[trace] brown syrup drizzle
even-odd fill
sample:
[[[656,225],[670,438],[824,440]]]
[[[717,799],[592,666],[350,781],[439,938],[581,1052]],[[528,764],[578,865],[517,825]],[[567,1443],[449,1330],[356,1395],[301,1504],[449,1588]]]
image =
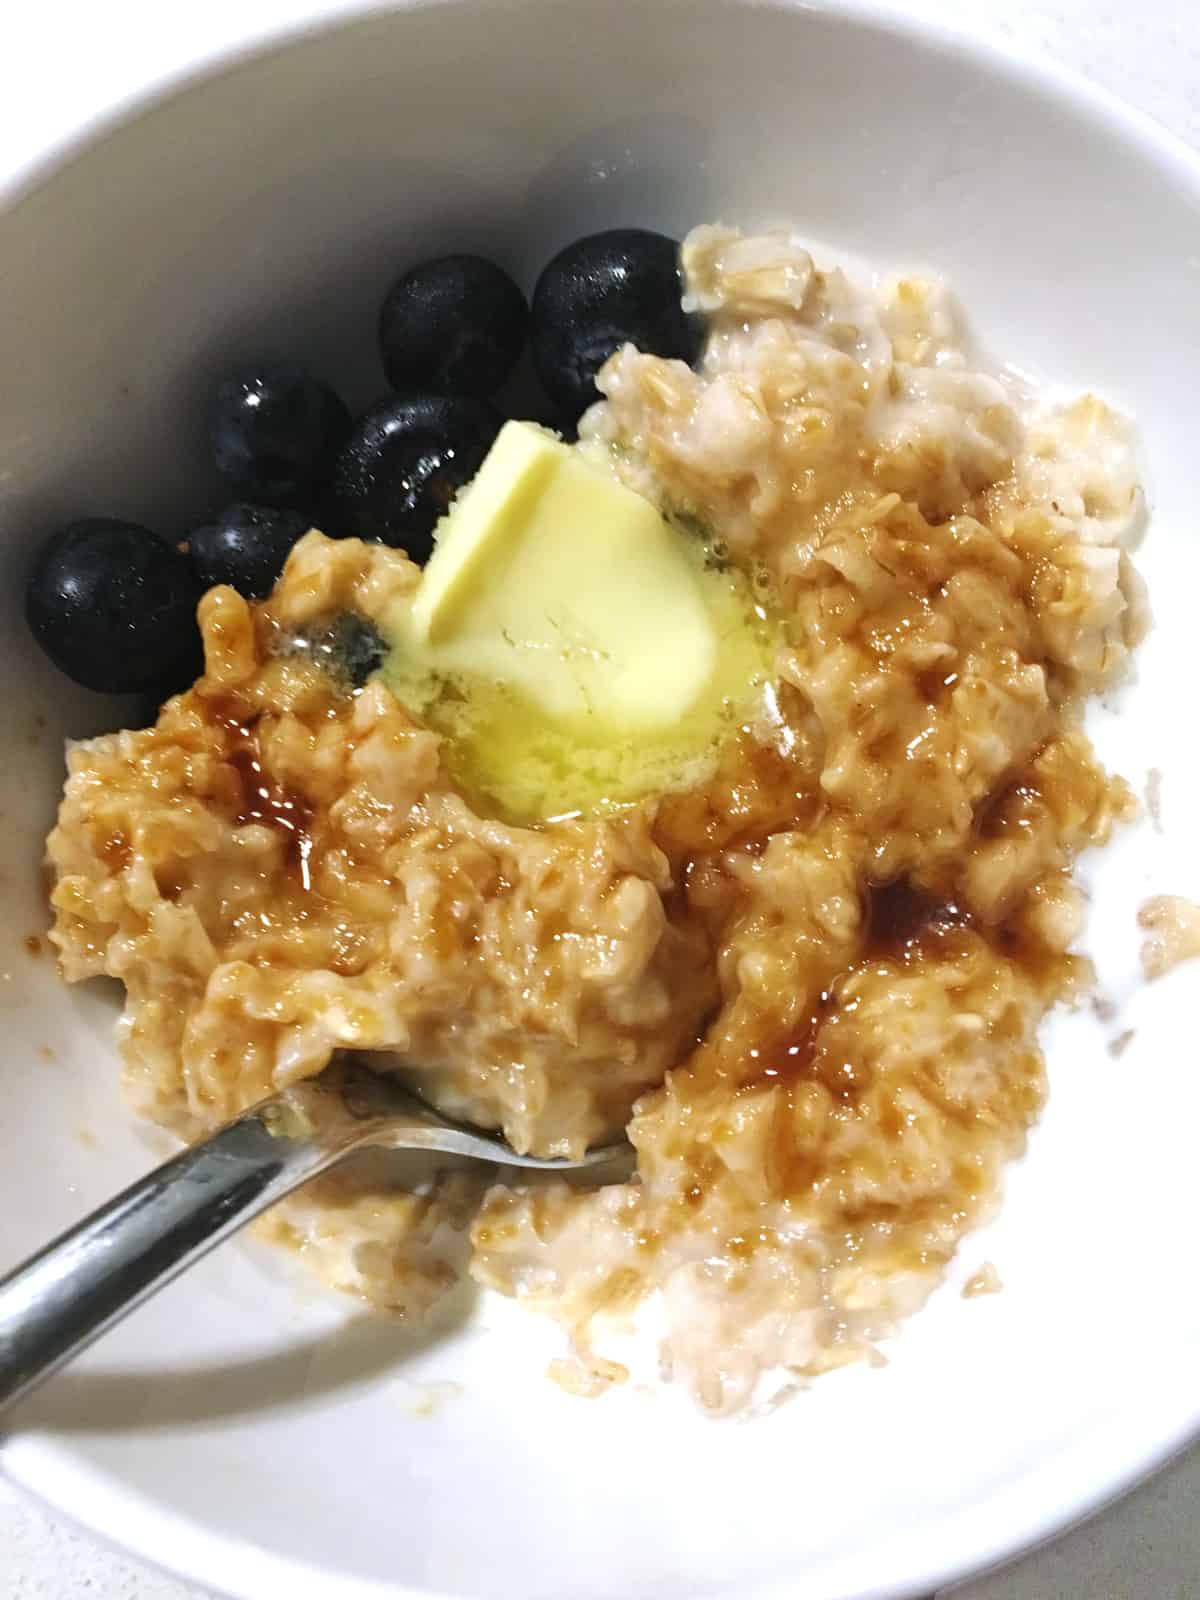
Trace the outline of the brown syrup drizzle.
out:
[[[868,890],[865,923],[867,931],[863,960],[870,965],[884,961],[903,961],[952,929],[970,925],[973,919],[953,901],[944,901],[915,886],[905,878],[891,883],[871,886]]]
[[[260,744],[255,732],[258,714],[231,696],[211,705],[214,717],[226,731],[229,739],[226,761],[237,778],[239,794],[234,820],[237,826],[257,824],[272,827],[286,838],[285,863],[306,892],[312,889],[311,857],[313,850],[313,808],[304,796],[277,783],[263,768]]]
[[[865,938],[862,954],[846,971],[882,963],[905,964],[951,931],[971,925],[970,917],[954,903],[940,900],[903,879],[868,887],[864,916]],[[838,1009],[837,982],[821,992],[803,1020],[764,1050],[752,1052],[753,1068],[742,1089],[760,1088],[773,1083],[785,1084],[812,1075],[820,1047],[822,1030]],[[830,1086],[841,1099],[853,1098],[853,1072],[848,1066]]]

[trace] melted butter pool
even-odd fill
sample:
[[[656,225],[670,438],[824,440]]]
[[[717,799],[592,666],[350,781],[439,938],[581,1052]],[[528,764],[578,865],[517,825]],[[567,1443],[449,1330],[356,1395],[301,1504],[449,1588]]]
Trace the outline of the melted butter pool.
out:
[[[725,741],[760,708],[773,681],[773,662],[781,634],[774,614],[742,572],[716,562],[702,540],[675,529],[694,591],[710,622],[715,649],[712,670],[690,705],[664,725],[650,713],[656,696],[647,681],[646,717],[616,717],[584,695],[554,696],[558,711],[522,687],[523,671],[505,674],[492,653],[486,673],[458,667],[448,671],[431,662],[402,625],[394,631],[382,674],[392,693],[446,740],[443,753],[452,779],[479,812],[522,825],[615,808],[651,795],[695,786],[711,774]],[[567,640],[544,670],[571,675],[576,668],[578,645]],[[505,648],[521,649],[515,637]]]

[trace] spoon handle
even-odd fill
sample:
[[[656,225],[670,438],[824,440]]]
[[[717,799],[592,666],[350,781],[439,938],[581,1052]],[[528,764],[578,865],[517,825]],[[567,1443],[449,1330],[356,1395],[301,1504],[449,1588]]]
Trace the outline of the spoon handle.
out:
[[[320,1128],[296,1110],[294,1098],[286,1095],[258,1104],[207,1139],[164,1163],[0,1280],[0,1412],[23,1397],[127,1313],[258,1214],[362,1141],[367,1129],[343,1117]]]

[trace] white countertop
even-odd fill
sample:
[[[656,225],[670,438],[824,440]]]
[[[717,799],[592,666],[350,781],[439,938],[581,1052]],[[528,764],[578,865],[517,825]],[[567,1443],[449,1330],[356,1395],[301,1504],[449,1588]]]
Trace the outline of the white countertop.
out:
[[[197,55],[248,31],[246,0],[191,0],[191,4],[147,6],[144,0],[114,0],[89,8],[73,0],[43,0],[42,5],[13,8],[5,20],[6,94],[0,98],[0,144],[5,166],[72,133],[96,107],[110,105]],[[991,32],[1030,52],[1072,66],[1149,112],[1195,146],[1200,147],[1200,13],[1195,0],[913,0],[895,0],[898,5],[963,28]],[[956,1600],[1194,1600],[1200,1593],[1200,1454],[1198,1449],[1097,1519],[1007,1569],[956,1589]],[[0,1481],[0,1600],[72,1600],[93,1595],[108,1600],[203,1600],[201,1593],[111,1551],[24,1502]],[[274,19],[315,16],[323,0],[253,0],[254,29],[266,30]]]

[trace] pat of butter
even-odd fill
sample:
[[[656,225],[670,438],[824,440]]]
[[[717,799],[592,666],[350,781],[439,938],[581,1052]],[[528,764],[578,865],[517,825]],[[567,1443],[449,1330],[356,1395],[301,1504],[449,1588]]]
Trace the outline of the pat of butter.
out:
[[[560,721],[636,732],[670,727],[704,696],[717,669],[720,642],[702,590],[702,568],[652,504],[608,476],[603,469],[533,424],[509,421],[502,430],[479,472],[443,521],[405,628],[407,647],[428,668],[443,674],[465,673],[511,687]]]

